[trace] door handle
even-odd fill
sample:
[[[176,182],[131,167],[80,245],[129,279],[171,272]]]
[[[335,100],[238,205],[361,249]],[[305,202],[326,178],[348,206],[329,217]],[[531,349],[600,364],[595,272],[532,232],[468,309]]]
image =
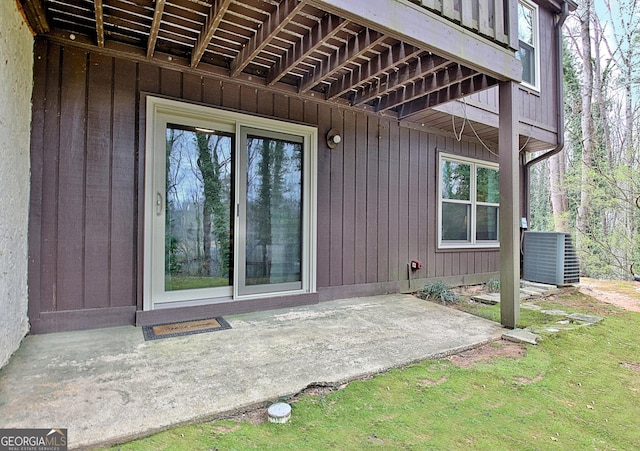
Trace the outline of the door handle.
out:
[[[156,203],[156,211],[157,215],[161,215],[163,210],[163,201],[162,194],[158,192],[157,194]]]

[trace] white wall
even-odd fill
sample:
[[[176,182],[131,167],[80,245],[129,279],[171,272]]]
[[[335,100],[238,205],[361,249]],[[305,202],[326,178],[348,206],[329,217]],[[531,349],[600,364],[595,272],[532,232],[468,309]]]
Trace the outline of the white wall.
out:
[[[33,37],[17,7],[15,0],[0,0],[0,368],[5,364],[29,329],[27,314],[27,242],[30,168],[29,151],[31,116],[31,95],[33,79]]]

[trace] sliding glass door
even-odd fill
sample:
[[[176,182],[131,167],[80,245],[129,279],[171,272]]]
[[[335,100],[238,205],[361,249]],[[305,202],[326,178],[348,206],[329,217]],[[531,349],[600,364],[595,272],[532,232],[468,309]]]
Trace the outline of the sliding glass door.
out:
[[[249,299],[281,293],[297,293],[315,290],[315,176],[315,129],[201,107],[190,106],[162,99],[154,99],[148,121],[154,128],[147,133],[148,140],[145,175],[145,309],[197,305],[233,299]]]

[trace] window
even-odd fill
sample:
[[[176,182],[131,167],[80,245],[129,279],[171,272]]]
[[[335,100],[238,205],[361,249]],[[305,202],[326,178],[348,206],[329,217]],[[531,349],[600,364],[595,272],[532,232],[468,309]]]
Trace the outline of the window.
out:
[[[482,247],[494,247],[498,245],[499,187],[499,173],[497,164],[454,156],[441,153],[439,159],[439,244],[440,248],[477,246]]]
[[[539,84],[539,67],[538,40],[538,13],[537,6],[524,0],[520,0],[518,7],[518,21],[519,49],[516,55],[522,63],[523,68],[522,77],[523,83],[538,90]]]

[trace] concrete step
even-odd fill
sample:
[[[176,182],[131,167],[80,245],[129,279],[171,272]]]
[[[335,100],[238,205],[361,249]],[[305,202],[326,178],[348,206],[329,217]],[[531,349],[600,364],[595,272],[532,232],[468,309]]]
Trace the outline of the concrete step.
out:
[[[490,305],[494,305],[500,302],[500,295],[497,293],[493,293],[489,294],[485,294],[475,295],[471,297],[471,299],[477,302],[478,302]]]
[[[522,293],[527,294],[533,296],[540,296],[545,294],[545,291],[540,289],[525,288],[521,288],[520,291]]]
[[[532,298],[545,296],[559,292],[559,289],[554,285],[543,284],[521,280],[520,283],[520,294],[519,298],[521,301]],[[477,302],[492,305],[494,305],[500,302],[500,293],[490,293],[488,294],[483,294],[472,296],[471,299]]]
[[[521,288],[531,290],[537,290],[543,293],[543,295],[555,294],[560,291],[556,285],[545,284],[536,282],[527,281],[525,280],[521,280],[520,283]]]
[[[510,331],[503,334],[501,338],[518,343],[526,343],[536,345],[538,340],[540,336],[527,330],[523,329],[515,329]]]

